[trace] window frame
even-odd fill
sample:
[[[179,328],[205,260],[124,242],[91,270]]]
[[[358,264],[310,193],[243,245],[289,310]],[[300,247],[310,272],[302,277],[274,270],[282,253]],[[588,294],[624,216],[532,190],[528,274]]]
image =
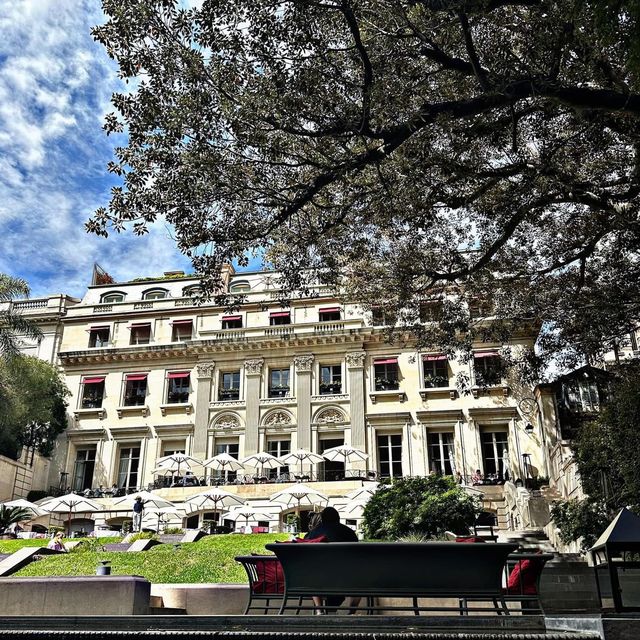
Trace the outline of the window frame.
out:
[[[101,325],[99,326],[91,327],[87,330],[89,334],[88,348],[106,348],[110,342],[111,334],[111,329],[110,325]],[[98,335],[102,332],[106,332],[106,340],[100,344],[96,344]]]
[[[237,315],[221,316],[221,330],[233,330],[242,329],[244,324],[244,319],[242,315],[236,314]],[[232,323],[240,323],[236,325]],[[231,326],[228,325],[232,322]]]
[[[280,311],[278,312],[270,312],[269,317],[269,326],[285,326],[291,324],[291,311]]]
[[[422,359],[422,382],[423,388],[448,388],[450,384],[449,365],[447,357],[442,354],[423,354]]]
[[[138,346],[151,344],[152,340],[152,324],[150,321],[148,322],[131,323],[128,327],[130,332],[129,346],[133,345]],[[146,342],[138,339],[134,341],[134,337],[143,327],[148,327],[148,338]]]
[[[318,311],[318,322],[338,322],[342,320],[342,311],[340,307],[329,307],[325,308],[320,308]]]
[[[219,372],[218,383],[218,401],[239,401],[241,388],[241,369],[235,370],[223,370]],[[233,386],[229,387],[224,387],[224,382],[225,376],[231,376],[231,380],[232,386],[235,381],[236,374],[238,384],[237,388]],[[237,389],[237,393],[233,393],[236,391]]]
[[[145,406],[147,395],[148,397],[148,373],[128,373],[130,374],[125,374],[123,382],[123,389],[122,402],[121,406],[126,407],[141,407]],[[131,403],[127,402],[127,398],[133,397],[127,393],[129,388],[129,383],[140,382],[144,382],[144,394],[139,393],[135,393],[136,398],[142,397],[142,402],[138,403]],[[139,376],[144,376],[144,378],[136,378]]]
[[[251,290],[251,283],[247,280],[240,280],[240,281],[229,283],[229,293],[249,293]]]
[[[165,400],[166,404],[188,404],[191,392],[191,375],[190,371],[178,370],[176,371],[166,371],[166,385]],[[186,391],[172,391],[172,386],[176,380],[186,381]],[[179,395],[181,399],[177,400],[172,400],[172,393],[174,396]],[[184,397],[186,393],[186,398]]]
[[[194,323],[193,319],[184,319],[171,321],[172,331],[171,342],[176,343],[187,342],[193,339],[194,327]],[[185,327],[189,325],[190,329],[188,338],[184,337],[181,338],[178,334],[177,328],[181,327]]]
[[[124,302],[126,301],[126,293],[121,291],[112,291],[104,293],[100,297],[100,304],[110,304]],[[109,300],[108,298],[113,296],[118,296],[122,299],[114,300]]]
[[[394,356],[382,356],[373,359],[373,383],[374,391],[397,391],[400,387],[400,371],[398,358]]]
[[[149,301],[165,299],[170,297],[169,290],[159,287],[155,287],[144,291],[143,290],[141,299],[145,301]],[[165,294],[158,296],[154,294]]]
[[[79,395],[79,409],[101,409],[105,398],[105,389],[106,375],[88,375],[82,377],[81,384],[81,391]],[[101,394],[96,393],[97,397],[99,394],[99,403],[95,406],[85,406],[85,402],[89,399],[86,396],[87,386],[88,384],[90,388],[95,386],[96,390],[101,389]],[[102,378],[102,381],[90,382],[86,382],[93,379]]]
[[[320,363],[318,371],[318,395],[337,395],[343,393],[343,379],[342,364],[338,363]],[[323,370],[331,370],[328,378],[323,375]],[[338,374],[336,377],[336,369]]]
[[[291,366],[279,367],[275,366],[270,368],[269,366],[267,384],[267,398],[290,397],[291,389]],[[279,379],[279,384],[273,386],[273,377],[276,372],[280,372]],[[282,384],[283,373],[286,373],[287,385]]]

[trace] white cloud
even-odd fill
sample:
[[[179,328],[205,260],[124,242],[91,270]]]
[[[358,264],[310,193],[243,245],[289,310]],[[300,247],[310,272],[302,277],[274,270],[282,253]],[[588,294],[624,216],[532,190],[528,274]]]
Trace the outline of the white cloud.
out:
[[[98,0],[15,0],[0,3],[0,133],[0,271],[24,277],[31,283],[34,296],[58,291],[81,297],[90,279],[93,262],[98,261],[117,279],[159,274],[166,269],[189,266],[187,261],[176,252],[175,244],[162,224],[154,226],[149,235],[141,239],[126,234],[105,239],[87,235],[83,225],[95,208],[106,203],[112,182],[105,169],[112,152],[111,143],[101,129],[105,113],[112,110],[109,101],[112,92],[123,89],[117,78],[115,66],[90,36],[90,28],[104,20]]]

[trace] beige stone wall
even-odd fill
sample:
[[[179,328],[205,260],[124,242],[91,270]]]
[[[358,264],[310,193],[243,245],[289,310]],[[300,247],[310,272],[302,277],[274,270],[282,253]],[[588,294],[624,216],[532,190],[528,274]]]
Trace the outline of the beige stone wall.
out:
[[[0,455],[0,502],[12,500],[14,496],[13,494],[17,469],[21,464]]]

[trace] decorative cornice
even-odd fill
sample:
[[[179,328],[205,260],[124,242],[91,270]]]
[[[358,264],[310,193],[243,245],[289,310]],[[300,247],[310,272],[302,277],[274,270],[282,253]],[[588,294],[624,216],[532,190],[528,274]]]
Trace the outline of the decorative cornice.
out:
[[[346,364],[349,369],[363,368],[366,356],[366,351],[358,351],[356,352],[348,352],[345,356]]]
[[[294,356],[294,364],[296,369],[296,373],[311,372],[314,359],[314,356],[311,354],[305,354],[305,355]]]
[[[245,374],[248,375],[261,375],[264,362],[264,358],[257,358],[255,359],[251,359],[245,360],[244,364]]]

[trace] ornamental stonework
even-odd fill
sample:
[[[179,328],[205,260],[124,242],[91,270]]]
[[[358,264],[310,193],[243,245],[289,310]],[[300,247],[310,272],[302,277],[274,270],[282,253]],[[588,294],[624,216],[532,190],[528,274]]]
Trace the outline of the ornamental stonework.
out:
[[[197,370],[197,376],[200,378],[208,378],[212,377],[215,366],[215,362],[205,362],[197,364],[196,368]]]
[[[362,351],[357,352],[350,352],[345,355],[346,362],[348,368],[363,368],[366,356],[366,352]]]
[[[244,365],[245,371],[247,375],[260,375],[262,371],[264,360],[262,359],[252,359],[244,361]]]
[[[337,409],[330,408],[332,409],[327,409],[321,412],[317,419],[317,424],[330,424],[341,423],[346,421],[345,415]]]
[[[314,359],[314,355],[303,355],[294,357],[294,362],[296,369],[296,373],[307,372],[311,372]]]
[[[225,416],[217,421],[214,425],[214,429],[236,429],[240,427],[240,424],[238,418],[234,416]]]
[[[274,411],[268,415],[264,422],[264,426],[275,426],[291,424],[291,416],[287,412],[281,411]]]

